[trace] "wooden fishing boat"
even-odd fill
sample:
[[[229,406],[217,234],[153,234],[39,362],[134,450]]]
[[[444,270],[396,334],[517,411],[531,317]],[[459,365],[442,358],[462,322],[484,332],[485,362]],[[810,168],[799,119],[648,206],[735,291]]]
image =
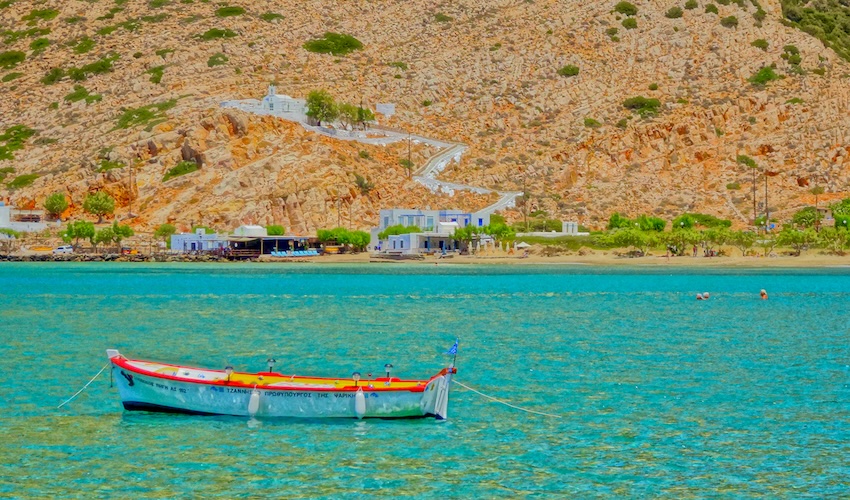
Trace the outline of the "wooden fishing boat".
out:
[[[427,380],[403,380],[390,376],[391,365],[387,365],[386,376],[363,381],[357,373],[338,379],[283,374],[273,371],[273,360],[269,360],[269,371],[255,373],[237,372],[228,367],[224,370],[205,369],[148,361],[128,359],[112,348],[106,353],[112,365],[112,373],[125,409],[131,411],[168,412],[201,415],[225,415],[253,417],[360,418],[414,418],[433,417],[440,420],[447,419],[452,374],[456,373],[454,362]]]

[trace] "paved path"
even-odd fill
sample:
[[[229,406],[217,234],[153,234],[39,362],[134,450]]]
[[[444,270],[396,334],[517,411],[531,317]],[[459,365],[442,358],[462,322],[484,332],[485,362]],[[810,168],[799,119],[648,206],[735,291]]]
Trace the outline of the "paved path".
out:
[[[297,123],[309,131],[339,140],[346,140],[378,145],[383,145],[408,140],[418,143],[424,143],[440,149],[426,161],[424,165],[413,172],[413,179],[434,192],[443,192],[453,196],[456,191],[467,191],[483,194],[497,193],[501,196],[497,202],[477,212],[489,215],[500,210],[515,207],[516,198],[522,195],[522,192],[499,191],[487,188],[441,181],[436,177],[453,161],[459,162],[467,148],[466,144],[443,141],[419,135],[410,134],[384,127],[374,127],[368,131],[372,137],[368,137],[363,132],[342,130],[305,124],[296,114],[273,112],[262,108],[260,101],[252,99],[221,102],[221,107],[237,109],[254,114],[274,116],[289,121]],[[373,137],[377,133],[382,133],[384,137]]]

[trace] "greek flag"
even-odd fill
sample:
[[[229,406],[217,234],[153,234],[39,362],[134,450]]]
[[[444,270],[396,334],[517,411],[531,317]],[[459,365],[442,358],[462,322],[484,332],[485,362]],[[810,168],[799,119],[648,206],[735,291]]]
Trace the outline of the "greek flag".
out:
[[[455,342],[448,351],[444,353],[450,355],[455,355],[457,354],[459,339],[455,341]]]

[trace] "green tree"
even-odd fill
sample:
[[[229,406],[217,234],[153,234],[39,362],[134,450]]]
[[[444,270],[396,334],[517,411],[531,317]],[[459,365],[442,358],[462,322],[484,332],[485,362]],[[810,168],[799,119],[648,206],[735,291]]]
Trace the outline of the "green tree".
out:
[[[844,250],[850,242],[850,232],[842,227],[823,227],[818,234],[818,244],[832,253],[840,255],[844,254]]]
[[[643,255],[647,255],[648,249],[659,244],[660,240],[656,232],[646,232],[634,227],[626,227],[617,230],[612,233],[610,242],[615,246],[625,248],[632,247]]]
[[[69,206],[64,194],[60,192],[55,192],[47,197],[44,203],[44,208],[51,217],[58,218]]]
[[[759,247],[763,249],[763,256],[768,257],[772,253],[773,249],[777,246],[778,242],[777,238],[773,235],[769,233],[762,234],[762,239],[756,241],[756,243]]]
[[[105,245],[112,242],[114,239],[114,234],[111,226],[109,226],[96,231],[90,239],[90,241],[96,253],[99,244],[103,244]]]
[[[615,5],[614,10],[616,12],[628,16],[633,16],[637,14],[638,8],[633,4],[629,2],[625,1],[621,1]]]
[[[721,227],[711,227],[702,232],[703,240],[702,246],[707,252],[711,252],[715,246],[721,247],[731,241],[732,237],[732,231],[725,227],[719,226]]]
[[[325,122],[333,122],[339,115],[339,109],[332,96],[326,90],[314,90],[309,93],[307,98],[306,103],[308,109],[306,115],[316,120],[319,125]]]
[[[378,234],[378,238],[382,240],[386,240],[389,236],[396,235],[422,232],[421,228],[417,226],[405,226],[400,224],[398,225],[389,226],[382,231]]]
[[[739,230],[737,231],[733,231],[730,235],[730,243],[742,251],[742,256],[745,256],[747,251],[755,244],[757,237],[755,233],[748,231]]]
[[[511,241],[515,239],[516,235],[513,229],[503,222],[496,221],[494,222],[491,216],[491,223],[488,225],[483,227],[482,232],[491,236],[499,243],[506,241]]]
[[[270,225],[266,226],[268,236],[281,236],[285,234],[285,230],[284,226],[278,225]]]
[[[112,230],[112,241],[114,241],[120,250],[121,246],[121,242],[125,239],[134,235],[133,229],[128,225],[120,225],[117,221],[113,221]]]
[[[73,240],[73,245],[75,249],[79,247],[79,241],[82,239],[86,239],[91,240],[95,234],[95,228],[93,223],[86,221],[75,221],[69,223],[64,230],[59,233],[59,235],[63,241],[70,244]]]
[[[839,202],[830,205],[836,228],[842,227],[846,229],[850,228],[850,198],[846,198]]]
[[[101,191],[96,193],[87,195],[83,203],[83,210],[92,214],[98,216],[98,224],[103,223],[103,216],[114,213],[115,205],[115,200],[106,193]]]
[[[651,216],[645,215],[640,215],[635,221],[638,225],[639,228],[643,231],[653,231],[660,232],[664,231],[666,225],[666,221],[658,217]]]
[[[622,215],[618,212],[616,212],[610,216],[608,224],[606,229],[611,230],[621,228],[628,228],[633,227],[634,223],[629,219]]]
[[[688,248],[700,242],[702,238],[701,234],[691,228],[685,227],[674,226],[673,230],[668,233],[664,233],[665,242],[672,251],[677,255],[684,255]]]
[[[480,234],[484,231],[480,228],[471,224],[464,227],[457,227],[452,235],[453,239],[466,243],[471,250],[472,242],[480,238]]]
[[[813,207],[806,207],[800,210],[799,210],[793,215],[792,220],[793,225],[799,228],[807,228],[814,227],[817,223],[819,219],[819,212]]]
[[[776,238],[779,245],[793,248],[797,256],[801,255],[801,252],[817,241],[817,234],[810,226],[803,229],[796,229],[786,225],[778,234]]]
[[[696,220],[691,214],[685,213],[673,219],[672,224],[672,230],[693,229],[696,225]]]
[[[371,239],[371,235],[364,231],[350,231],[349,242],[355,252],[359,252],[363,251],[367,248],[369,244]]]
[[[176,228],[173,224],[164,223],[157,227],[154,233],[155,238],[163,240],[170,248],[170,237],[176,233]]]

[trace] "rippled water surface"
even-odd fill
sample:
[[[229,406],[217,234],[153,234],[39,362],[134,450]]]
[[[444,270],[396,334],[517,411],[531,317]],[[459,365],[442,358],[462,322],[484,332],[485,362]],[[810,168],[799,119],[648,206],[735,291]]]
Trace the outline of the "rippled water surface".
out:
[[[638,270],[559,266],[542,267],[233,265],[1,264],[0,269],[0,367],[0,496],[166,498],[247,496],[300,498],[423,497],[608,497],[613,496],[848,497],[850,489],[850,270],[788,271]],[[125,413],[105,374],[62,410],[55,407],[84,385],[106,362],[105,348],[117,348],[128,356],[204,366],[261,370],[268,356],[276,357],[280,371],[331,376],[375,372],[390,361],[399,377],[425,378],[442,367],[455,336],[461,337],[457,380],[497,398],[560,418],[538,416],[496,404],[455,385],[448,420],[362,421],[261,420]],[[710,301],[695,302],[696,292],[711,292]],[[757,299],[760,287],[771,293],[768,302]]]

